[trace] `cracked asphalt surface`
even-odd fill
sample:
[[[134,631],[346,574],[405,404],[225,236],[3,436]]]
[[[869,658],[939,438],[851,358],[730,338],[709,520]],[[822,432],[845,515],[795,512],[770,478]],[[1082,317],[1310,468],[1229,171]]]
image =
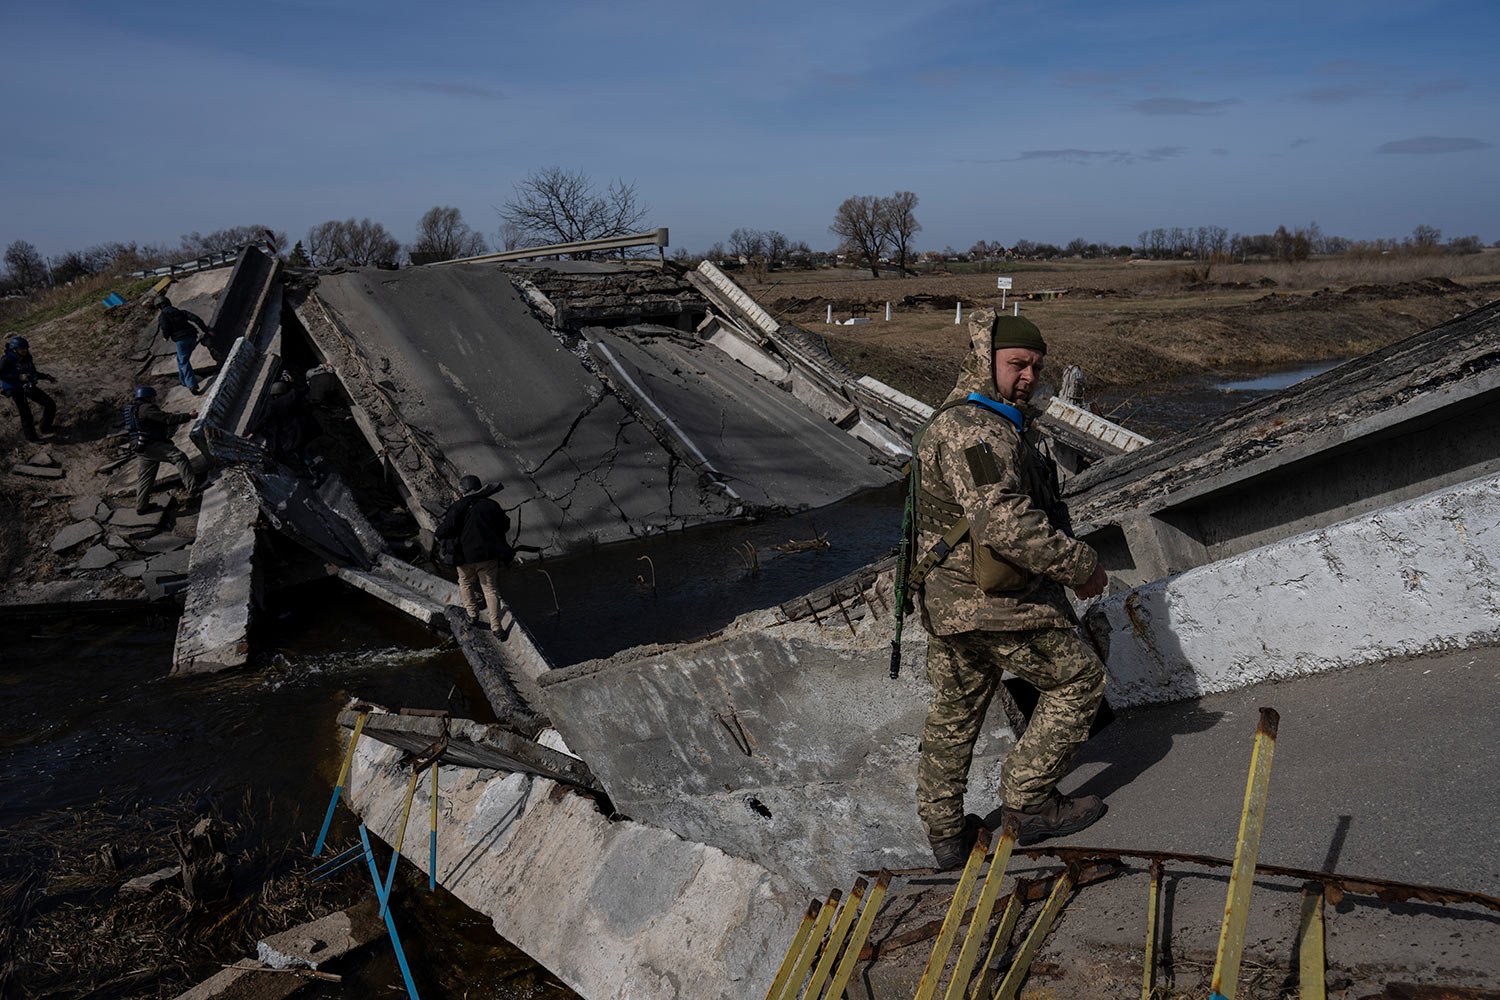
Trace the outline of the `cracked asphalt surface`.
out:
[[[355,335],[375,376],[394,390],[402,418],[437,444],[458,471],[506,483],[498,498],[520,524],[519,541],[557,552],[730,518],[758,509],[806,510],[893,480],[895,472],[873,463],[871,450],[748,369],[666,340],[637,342],[604,335],[624,351],[637,394],[626,385],[619,396],[590,369],[603,364],[580,343],[576,353],[534,315],[505,272],[492,266],[471,265],[389,272],[370,269],[323,277],[317,293]],[[683,350],[708,363],[684,366]]]

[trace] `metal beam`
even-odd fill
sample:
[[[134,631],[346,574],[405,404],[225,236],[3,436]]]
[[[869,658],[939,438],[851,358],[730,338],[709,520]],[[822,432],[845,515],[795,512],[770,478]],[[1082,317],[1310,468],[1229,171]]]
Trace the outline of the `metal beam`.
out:
[[[432,264],[418,266],[435,266],[464,263],[494,263],[525,260],[534,258],[600,252],[609,250],[651,245],[661,248],[668,246],[668,228],[662,227],[651,232],[569,243],[547,245],[485,254],[436,262]]]

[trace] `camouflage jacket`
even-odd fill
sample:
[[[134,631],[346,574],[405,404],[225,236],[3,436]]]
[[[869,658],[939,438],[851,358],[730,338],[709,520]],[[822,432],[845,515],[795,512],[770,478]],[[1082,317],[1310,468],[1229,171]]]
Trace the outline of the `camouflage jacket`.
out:
[[[976,404],[955,406],[939,413],[923,435],[918,452],[923,489],[936,500],[960,508],[971,524],[970,533],[929,573],[921,592],[923,620],[930,633],[945,635],[977,630],[1004,631],[1073,626],[1077,622],[1062,587],[1080,585],[1092,575],[1098,559],[1090,546],[1072,538],[1067,508],[1061,499],[1056,470],[1046,438],[1028,422],[1024,433],[1002,415]],[[991,310],[976,310],[969,319],[973,353],[948,401],[964,399],[971,391],[996,399],[990,343]],[[976,583],[972,560],[976,541],[1005,563],[1013,584],[987,592]],[[942,538],[928,524],[917,535],[916,558],[928,553]]]

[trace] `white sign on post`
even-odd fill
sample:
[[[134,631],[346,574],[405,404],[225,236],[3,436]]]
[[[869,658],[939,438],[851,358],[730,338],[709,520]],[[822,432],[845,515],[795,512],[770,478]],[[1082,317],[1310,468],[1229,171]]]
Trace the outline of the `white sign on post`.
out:
[[[1013,288],[1013,279],[1010,277],[997,277],[997,289],[1002,290],[1002,295],[1001,312],[1005,308],[1007,292]]]

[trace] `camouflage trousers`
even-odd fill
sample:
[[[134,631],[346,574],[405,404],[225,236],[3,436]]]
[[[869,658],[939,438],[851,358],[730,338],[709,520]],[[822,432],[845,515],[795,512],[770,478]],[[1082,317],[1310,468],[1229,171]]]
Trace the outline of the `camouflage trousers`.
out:
[[[958,835],[963,830],[964,798],[974,749],[987,709],[1006,669],[1036,687],[1041,697],[1022,736],[1003,762],[999,792],[1005,806],[1024,808],[1042,803],[1066,774],[1087,737],[1103,696],[1105,679],[1101,662],[1073,629],[1046,628],[1016,632],[972,632],[930,637],[926,670],[933,692],[921,743],[917,793],[919,814],[933,839]]]

